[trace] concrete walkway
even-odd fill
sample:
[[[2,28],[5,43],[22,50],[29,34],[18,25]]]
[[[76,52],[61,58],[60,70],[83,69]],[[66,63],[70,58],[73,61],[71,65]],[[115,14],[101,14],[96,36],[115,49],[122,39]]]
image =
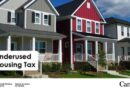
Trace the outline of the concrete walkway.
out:
[[[107,73],[113,75],[122,77],[126,78],[130,78],[130,76],[126,75],[123,75],[115,71],[107,71]]]

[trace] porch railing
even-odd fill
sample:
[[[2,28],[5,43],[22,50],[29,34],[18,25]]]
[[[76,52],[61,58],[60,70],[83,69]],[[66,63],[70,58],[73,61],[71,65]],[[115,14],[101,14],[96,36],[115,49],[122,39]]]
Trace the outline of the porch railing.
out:
[[[39,54],[39,59],[38,57],[39,61],[46,62],[60,62],[59,59],[59,54],[52,54],[46,53],[48,54]]]
[[[83,54],[75,53],[74,58],[75,56],[75,61],[80,62],[86,61],[85,60],[85,54]]]
[[[130,56],[118,56],[118,60],[121,61],[130,61]]]
[[[113,59],[113,54],[107,54],[106,56],[107,60],[113,60],[114,58]]]

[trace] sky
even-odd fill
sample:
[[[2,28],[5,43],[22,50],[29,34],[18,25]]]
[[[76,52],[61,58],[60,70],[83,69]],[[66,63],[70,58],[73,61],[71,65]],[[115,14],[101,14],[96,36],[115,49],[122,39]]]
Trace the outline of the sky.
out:
[[[130,21],[130,0],[95,0],[96,5],[97,5],[100,10],[102,14],[105,18],[110,17],[114,17],[122,19],[129,21]],[[53,4],[55,7],[68,2],[72,0],[51,0]]]

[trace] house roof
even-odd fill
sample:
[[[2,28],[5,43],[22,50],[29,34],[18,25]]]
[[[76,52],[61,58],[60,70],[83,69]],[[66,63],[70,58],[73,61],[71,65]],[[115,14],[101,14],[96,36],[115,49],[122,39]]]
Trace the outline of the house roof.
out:
[[[38,37],[49,38],[56,39],[65,38],[65,36],[61,34],[55,32],[51,32],[39,30],[37,30],[25,29],[18,26],[5,24],[0,24],[0,36],[7,35],[14,35],[18,36],[16,35],[21,36],[32,36],[30,37],[34,36]]]
[[[70,15],[82,4],[84,0],[74,0],[70,2],[57,7],[56,8],[60,15],[61,16],[66,16]]]
[[[94,37],[103,38],[113,39],[115,39],[107,36],[95,34],[85,33],[81,32],[77,32],[79,33],[86,36],[90,36]]]
[[[125,38],[118,41],[119,42],[130,42],[130,38]]]
[[[106,18],[107,23],[110,24],[118,24],[116,23],[121,24],[130,25],[130,22],[120,19],[112,17],[108,18]]]
[[[32,1],[30,0],[7,0],[6,3],[2,4],[0,7],[1,8],[3,8],[9,10],[16,10],[22,6],[26,4],[25,3]]]

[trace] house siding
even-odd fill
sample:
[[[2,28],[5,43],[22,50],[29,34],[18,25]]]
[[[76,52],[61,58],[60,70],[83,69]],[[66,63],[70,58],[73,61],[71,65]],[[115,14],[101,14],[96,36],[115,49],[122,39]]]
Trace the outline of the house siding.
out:
[[[8,24],[7,20],[8,12],[7,10],[0,9],[0,23]]]
[[[55,15],[51,15],[51,25],[46,25],[48,26],[44,25],[43,24],[43,15],[41,15],[41,24],[36,24],[32,23],[32,12],[34,11],[27,10],[27,18],[26,23],[27,21],[26,27],[27,29],[40,30],[46,31],[55,32]]]

